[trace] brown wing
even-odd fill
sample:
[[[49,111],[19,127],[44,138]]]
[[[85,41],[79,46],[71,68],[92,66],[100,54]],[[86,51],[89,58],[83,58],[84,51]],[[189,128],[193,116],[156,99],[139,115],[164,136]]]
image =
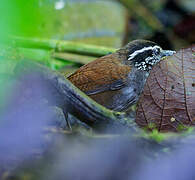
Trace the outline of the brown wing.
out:
[[[124,81],[128,74],[131,69],[131,67],[123,64],[118,59],[116,54],[112,54],[99,58],[94,61],[83,66],[74,73],[67,78],[77,87],[84,92],[94,92],[91,94],[96,94],[96,93],[104,91],[109,85],[109,88],[113,88],[113,89],[118,87],[120,88],[121,83],[124,82]]]

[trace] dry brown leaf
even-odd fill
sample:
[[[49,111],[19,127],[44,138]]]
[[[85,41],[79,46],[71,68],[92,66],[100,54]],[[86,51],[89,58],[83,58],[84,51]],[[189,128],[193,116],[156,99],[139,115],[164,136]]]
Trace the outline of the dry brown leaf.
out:
[[[188,126],[195,125],[195,54],[195,46],[191,46],[193,47],[187,49],[183,49],[176,53],[174,56],[170,57],[156,65],[151,72],[149,77],[145,85],[143,93],[140,98],[137,109],[136,117],[136,121],[139,126],[144,127],[151,129],[155,128],[162,132],[173,131],[177,131],[182,129]]]

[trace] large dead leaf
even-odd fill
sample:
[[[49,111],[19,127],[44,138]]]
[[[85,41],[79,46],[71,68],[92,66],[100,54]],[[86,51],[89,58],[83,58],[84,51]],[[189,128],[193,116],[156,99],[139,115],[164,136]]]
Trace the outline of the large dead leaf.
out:
[[[157,128],[160,131],[177,131],[187,126],[195,125],[195,55],[194,57],[195,49],[195,45],[190,48],[181,50],[171,57],[169,57],[154,67],[145,85],[143,93],[140,98],[138,105],[136,117],[136,121],[139,126],[144,127],[149,127],[149,129]]]

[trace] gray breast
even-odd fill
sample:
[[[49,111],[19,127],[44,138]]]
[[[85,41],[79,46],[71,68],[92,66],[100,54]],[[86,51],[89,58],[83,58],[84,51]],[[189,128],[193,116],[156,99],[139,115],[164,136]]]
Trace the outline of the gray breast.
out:
[[[136,69],[132,69],[131,73],[128,76],[125,87],[124,86],[121,90],[120,88],[120,93],[116,94],[113,99],[113,102],[110,108],[116,111],[126,111],[134,104],[138,101],[139,97],[142,92],[147,78],[149,74],[149,73],[145,71],[139,70],[135,68]]]

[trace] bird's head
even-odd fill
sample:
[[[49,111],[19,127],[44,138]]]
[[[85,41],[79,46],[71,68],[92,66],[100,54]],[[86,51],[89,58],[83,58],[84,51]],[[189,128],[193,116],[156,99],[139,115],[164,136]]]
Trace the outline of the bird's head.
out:
[[[126,45],[124,48],[127,54],[127,60],[131,65],[132,63],[135,68],[145,71],[150,71],[154,65],[160,61],[162,57],[174,55],[175,51],[167,50],[163,50],[160,46],[155,43],[151,41],[145,40],[134,40]]]

